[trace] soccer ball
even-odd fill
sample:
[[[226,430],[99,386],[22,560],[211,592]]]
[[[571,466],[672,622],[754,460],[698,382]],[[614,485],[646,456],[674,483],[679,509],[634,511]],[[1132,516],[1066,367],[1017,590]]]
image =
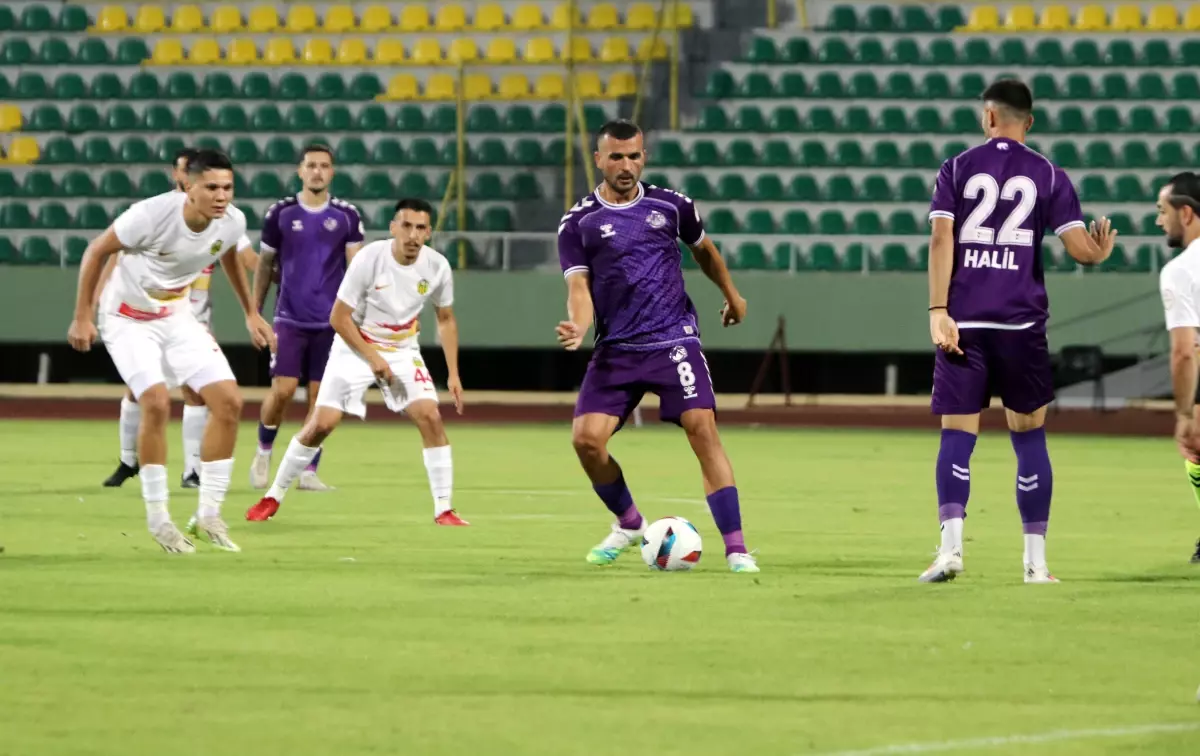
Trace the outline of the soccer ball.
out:
[[[641,544],[642,559],[651,569],[663,571],[690,570],[699,562],[702,550],[701,536],[693,524],[681,517],[667,517],[658,520],[649,525],[644,532]]]

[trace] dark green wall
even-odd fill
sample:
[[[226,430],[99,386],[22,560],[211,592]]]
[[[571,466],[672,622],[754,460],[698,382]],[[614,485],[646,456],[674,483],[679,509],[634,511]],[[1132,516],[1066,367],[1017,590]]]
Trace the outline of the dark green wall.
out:
[[[743,326],[723,330],[719,324],[720,294],[699,274],[688,273],[688,284],[700,314],[704,340],[709,349],[764,349],[781,313],[788,319],[788,348],[799,351],[921,352],[929,350],[926,279],[922,274],[789,274],[742,272],[734,276],[749,305],[749,318]],[[462,271],[456,275],[456,308],[464,347],[554,347],[554,326],[565,314],[565,287],[558,273]],[[1103,343],[1110,354],[1135,354],[1143,349],[1147,337],[1113,338],[1163,323],[1156,276],[1147,274],[1053,274],[1048,281],[1052,309],[1051,338],[1056,348],[1067,343]],[[0,342],[63,342],[73,309],[77,269],[0,267]],[[248,342],[238,307],[222,274],[216,274],[213,284],[216,334],[221,342]],[[1058,329],[1055,324],[1131,298],[1135,303]],[[421,341],[432,342],[434,329],[430,313]]]

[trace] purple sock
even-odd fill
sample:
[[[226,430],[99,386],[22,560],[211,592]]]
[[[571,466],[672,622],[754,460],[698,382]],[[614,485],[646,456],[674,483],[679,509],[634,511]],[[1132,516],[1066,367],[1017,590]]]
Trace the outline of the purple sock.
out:
[[[636,506],[622,474],[619,470],[617,480],[607,484],[593,484],[593,489],[606,506],[617,518],[620,527],[629,530],[636,530],[643,525],[643,518]]]
[[[1017,457],[1017,484],[1016,499],[1023,525],[1023,532],[1028,535],[1046,535],[1052,495],[1053,477],[1044,428],[1011,433],[1011,442]]]
[[[939,510],[939,521],[944,522],[949,519],[964,518],[970,492],[970,460],[977,438],[974,434],[957,430],[943,429],[941,433],[941,442],[935,471]]]
[[[270,427],[266,426],[260,422],[258,429],[258,439],[259,449],[263,451],[268,451],[272,449],[275,440],[278,433],[278,427]]]
[[[320,461],[323,449],[318,447],[318,450],[311,461],[305,469],[309,471],[316,472]]]
[[[726,555],[733,553],[746,553],[741,523],[738,491],[735,486],[730,486],[715,491],[706,497],[714,521],[724,541]]]

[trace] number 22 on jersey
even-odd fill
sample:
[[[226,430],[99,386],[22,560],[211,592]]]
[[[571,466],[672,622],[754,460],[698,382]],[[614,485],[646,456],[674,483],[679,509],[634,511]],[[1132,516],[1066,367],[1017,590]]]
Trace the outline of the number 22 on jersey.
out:
[[[1001,188],[993,177],[985,172],[970,176],[964,187],[963,196],[967,199],[978,199],[979,203],[966,219],[960,231],[959,242],[964,244],[1032,246],[1033,232],[1021,227],[1031,214],[1037,202],[1037,188],[1033,180],[1025,176],[1016,176],[1009,178]],[[1019,201],[1001,225],[998,234],[993,227],[986,225],[995,211],[998,199],[1015,200],[1019,197]]]

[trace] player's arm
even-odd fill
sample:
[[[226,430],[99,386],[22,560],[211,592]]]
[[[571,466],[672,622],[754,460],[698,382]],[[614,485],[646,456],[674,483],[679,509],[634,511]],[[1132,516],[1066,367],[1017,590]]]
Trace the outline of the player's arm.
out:
[[[1176,439],[1185,452],[1196,452],[1194,417],[1197,382],[1196,334],[1200,324],[1200,313],[1196,306],[1195,287],[1190,275],[1185,269],[1177,266],[1167,266],[1160,275],[1160,291],[1164,306],[1165,323],[1170,335],[1170,364],[1176,419]]]
[[[241,264],[247,272],[253,271],[257,276],[257,271],[259,256],[255,251],[252,244],[248,239],[244,239],[245,243],[238,247],[238,256]]]
[[[255,311],[261,313],[265,305],[265,301],[273,278],[273,271],[277,255],[276,250],[260,243],[260,250],[258,255],[253,287]]]
[[[931,229],[928,266],[929,270],[929,306],[931,339],[936,346],[948,352],[962,354],[958,344],[959,333],[957,325],[950,316],[948,310],[949,290],[953,267],[954,245],[954,218],[939,216],[931,217]]]
[[[386,360],[365,340],[352,317],[355,307],[344,301],[340,296],[345,287],[346,281],[344,281],[342,290],[339,290],[339,297],[335,300],[330,317],[330,324],[347,345],[369,364],[377,380],[387,384],[395,378]]]
[[[1197,387],[1196,332],[1195,327],[1177,327],[1170,330],[1171,355],[1170,360],[1175,409],[1177,416],[1192,419]]]
[[[1068,254],[1079,263],[1085,265],[1094,265],[1104,262],[1112,252],[1118,231],[1112,229],[1110,220],[1105,217],[1093,222],[1087,230],[1081,225],[1066,230],[1059,236]]]
[[[353,243],[347,243],[345,246],[345,253],[347,264],[353,261],[354,257],[358,252],[364,246],[364,242],[361,241]]]
[[[105,264],[94,293],[93,301],[98,303],[101,293],[113,275],[119,260],[119,254],[109,256]]]
[[[273,331],[260,314],[255,304],[243,259],[240,250],[233,246],[221,255],[220,263],[243,310],[246,320],[246,326],[254,344],[258,348],[269,347],[273,353],[275,349],[275,337]]]
[[[738,291],[718,249],[709,237],[703,236],[698,242],[688,245],[696,262],[706,277],[718,287],[725,299],[721,312],[723,326],[736,325],[745,318],[747,303]]]
[[[565,277],[568,289],[567,306],[567,320],[560,322],[556,329],[558,342],[569,351],[575,351],[580,347],[593,321],[594,315],[594,307],[590,289],[590,273],[585,269],[572,272]]]
[[[438,334],[446,362],[448,375],[447,387],[454,398],[457,413],[462,415],[462,395],[463,389],[459,372],[458,356],[459,348],[459,341],[457,321],[452,306],[435,306]]]
[[[98,334],[94,321],[94,314],[101,287],[102,275],[109,263],[125,247],[112,226],[90,242],[84,252],[78,277],[76,301],[73,319],[68,330],[68,340],[72,347],[79,351],[89,351]]]

